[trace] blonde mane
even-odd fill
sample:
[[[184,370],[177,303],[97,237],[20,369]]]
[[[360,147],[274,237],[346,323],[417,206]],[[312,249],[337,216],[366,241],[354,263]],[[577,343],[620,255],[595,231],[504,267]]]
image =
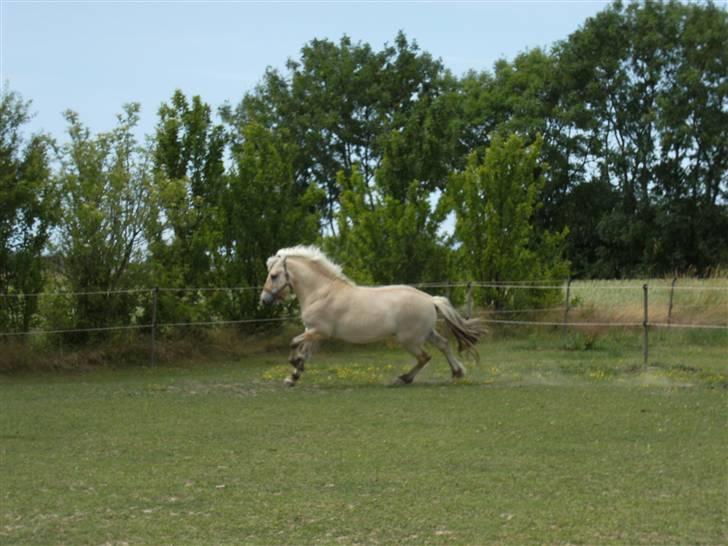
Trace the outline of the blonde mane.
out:
[[[267,261],[267,268],[269,269],[280,259],[287,257],[297,257],[306,259],[315,263],[322,269],[324,273],[338,279],[353,285],[354,284],[343,272],[341,266],[335,263],[323,253],[320,248],[314,245],[297,245],[297,246],[279,249],[275,256],[271,256]]]

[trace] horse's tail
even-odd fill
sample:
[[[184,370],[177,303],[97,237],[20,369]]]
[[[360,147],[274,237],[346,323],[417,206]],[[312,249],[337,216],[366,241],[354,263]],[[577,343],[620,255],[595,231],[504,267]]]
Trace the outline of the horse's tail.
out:
[[[434,296],[433,301],[436,308],[443,317],[447,326],[458,342],[458,352],[465,350],[473,352],[477,359],[478,354],[475,345],[480,338],[488,331],[483,320],[478,318],[470,319],[466,319],[460,315],[447,298],[443,297]]]

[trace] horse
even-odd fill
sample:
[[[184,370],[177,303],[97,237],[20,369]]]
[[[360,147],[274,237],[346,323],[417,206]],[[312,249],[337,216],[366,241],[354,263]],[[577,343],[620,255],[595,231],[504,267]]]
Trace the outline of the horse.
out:
[[[465,376],[465,368],[452,352],[448,340],[436,330],[438,313],[444,318],[444,322],[457,341],[459,353],[465,350],[478,354],[474,345],[486,331],[482,319],[463,319],[447,298],[432,296],[411,286],[393,285],[376,287],[358,286],[344,274],[341,267],[329,259],[317,246],[298,246],[281,249],[267,260],[268,274],[260,295],[260,303],[269,305],[284,299],[293,293],[298,300],[305,331],[292,339],[289,360],[294,369],[284,383],[293,387],[303,373],[305,364],[321,340],[336,339],[357,344],[374,342],[394,337],[403,348],[416,357],[416,363],[412,369],[396,379],[395,384],[410,384],[432,357],[423,348],[428,341],[444,354],[451,369],[453,379]]]

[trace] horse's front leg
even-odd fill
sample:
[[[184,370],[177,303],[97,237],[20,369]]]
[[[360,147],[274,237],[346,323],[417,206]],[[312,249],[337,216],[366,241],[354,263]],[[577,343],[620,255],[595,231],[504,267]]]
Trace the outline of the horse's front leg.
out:
[[[291,351],[289,357],[289,361],[294,368],[291,376],[286,379],[285,383],[290,386],[294,386],[300,377],[305,367],[305,363],[313,352],[320,337],[316,332],[308,330],[291,341]]]
[[[294,367],[290,377],[286,378],[285,383],[290,386],[294,386],[304,370],[306,348],[304,347],[305,339],[305,333],[294,338],[291,342],[291,351],[289,355],[289,363]]]
[[[301,358],[301,346],[305,339],[305,333],[295,336],[291,341],[290,346],[291,350],[289,356],[289,361],[293,366],[297,368],[297,364]]]

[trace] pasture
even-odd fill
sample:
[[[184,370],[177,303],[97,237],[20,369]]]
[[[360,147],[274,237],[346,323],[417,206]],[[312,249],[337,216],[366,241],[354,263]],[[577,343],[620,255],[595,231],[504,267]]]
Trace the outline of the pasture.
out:
[[[565,350],[560,335],[497,336],[480,343],[481,364],[469,363],[467,379],[452,383],[446,361],[438,354],[411,386],[389,387],[391,380],[411,365],[411,356],[383,345],[365,348],[333,345],[314,357],[298,386],[292,389],[280,385],[288,370],[284,351],[263,352],[238,360],[202,366],[193,362],[149,368],[107,369],[81,373],[0,376],[0,541],[4,544],[548,544],[716,544],[728,541],[728,517],[725,334],[669,333],[655,345],[653,367],[641,368],[639,334],[624,333],[600,339],[587,350]]]

